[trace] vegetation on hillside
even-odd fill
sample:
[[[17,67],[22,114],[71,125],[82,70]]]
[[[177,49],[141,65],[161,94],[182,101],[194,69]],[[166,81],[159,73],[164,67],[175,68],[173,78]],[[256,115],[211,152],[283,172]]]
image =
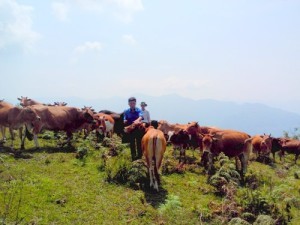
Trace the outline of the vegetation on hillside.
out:
[[[287,157],[286,164],[276,163],[271,166],[256,162],[251,162],[248,171],[243,180],[236,171],[234,161],[221,154],[215,163],[216,173],[209,177],[200,165],[200,152],[187,151],[187,165],[178,168],[178,160],[174,159],[172,147],[168,147],[164,159],[161,171],[161,184],[159,193],[149,189],[147,169],[142,159],[131,163],[130,150],[126,144],[122,144],[119,138],[114,136],[112,140],[106,138],[102,144],[97,144],[92,134],[85,141],[80,134],[74,135],[73,147],[57,147],[57,139],[64,139],[60,133],[58,138],[51,131],[40,135],[41,149],[36,151],[32,142],[26,142],[27,151],[11,151],[8,147],[10,142],[0,147],[0,224],[154,224],[300,224],[300,166],[293,163],[293,157]],[[20,144],[16,140],[15,147]]]

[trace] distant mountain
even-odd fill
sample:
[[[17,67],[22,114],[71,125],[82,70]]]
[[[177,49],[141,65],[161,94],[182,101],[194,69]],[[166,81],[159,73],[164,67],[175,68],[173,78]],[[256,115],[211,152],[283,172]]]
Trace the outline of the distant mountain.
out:
[[[296,127],[300,127],[300,115],[279,109],[270,107],[262,104],[251,104],[247,103],[241,104],[230,102],[212,100],[208,99],[204,100],[194,100],[182,97],[174,94],[157,97],[153,97],[140,94],[135,94],[139,102],[143,101],[147,102],[152,119],[160,120],[163,119],[167,120],[172,123],[186,123],[192,121],[198,121],[200,125],[208,125],[231,129],[241,130],[253,135],[255,134],[270,133],[275,136],[281,136],[284,131],[290,131]],[[57,101],[63,101],[67,102],[69,106],[83,107],[84,106],[92,106],[98,111],[102,109],[107,109],[118,112],[121,112],[128,107],[127,102],[127,96],[123,98],[119,97],[115,97],[104,99],[90,100],[86,100],[79,98],[72,98],[52,99],[48,98],[40,99],[35,99],[47,103]]]

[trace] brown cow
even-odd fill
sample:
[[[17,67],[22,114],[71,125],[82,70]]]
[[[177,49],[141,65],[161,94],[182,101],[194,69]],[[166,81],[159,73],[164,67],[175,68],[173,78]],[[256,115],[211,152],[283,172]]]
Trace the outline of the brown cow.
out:
[[[36,112],[40,116],[41,120],[39,124],[35,125],[33,128],[34,139],[36,147],[39,148],[39,145],[37,139],[37,134],[41,132],[43,129],[55,131],[65,131],[68,138],[67,142],[69,145],[72,137],[72,133],[76,131],[81,128],[84,123],[94,123],[93,113],[89,110],[84,110],[84,111],[74,107],[59,106],[55,107],[48,106],[35,105],[29,107]]]
[[[165,120],[160,120],[158,123],[158,127],[157,129],[162,131],[167,138],[167,142],[171,143],[170,142],[170,139],[174,132],[178,133],[181,130],[185,130],[187,128],[187,124],[181,124],[175,123],[177,124],[171,124],[169,123]]]
[[[90,133],[92,131],[95,129],[96,129],[96,124],[86,123],[84,123],[79,130],[83,130],[84,135],[84,139],[88,138],[87,137]],[[90,107],[84,106],[84,107],[80,109],[83,111],[91,111],[94,115],[94,117],[96,113],[95,111],[92,107],[91,105]]]
[[[22,108],[16,107],[10,104],[5,102],[1,102],[0,105],[0,126],[3,127],[8,127],[10,131],[12,141],[11,143],[11,147],[13,147],[13,145],[14,135],[13,130],[19,129],[20,133],[21,145],[21,149],[24,149],[24,146],[25,136],[22,136],[22,132],[21,128],[22,128],[24,124],[27,125],[33,126],[37,123],[40,122],[40,117],[29,107]]]
[[[166,149],[166,141],[163,132],[154,128],[152,125],[147,128],[141,124],[136,125],[135,123],[124,128],[125,133],[126,132],[130,132],[134,130],[135,129],[145,129],[145,134],[142,139],[142,147],[143,155],[145,156],[149,174],[150,178],[150,188],[154,188],[155,190],[159,191],[158,186],[160,180],[159,177],[159,171],[162,161],[164,153]]]
[[[295,156],[295,165],[297,162],[297,160],[300,154],[300,140],[290,139],[284,138],[286,139],[281,139],[281,143],[282,147],[281,154],[280,153],[281,160],[283,159],[284,161],[284,156],[285,152],[289,153],[290,154],[294,154]]]
[[[253,148],[253,152],[256,156],[257,157],[260,155],[267,155],[271,152],[272,148],[272,143],[273,137],[272,139],[271,134],[269,135],[263,134],[265,135],[257,135],[252,137],[251,143]]]
[[[16,98],[20,101],[20,105],[23,107],[25,107],[35,105],[43,105],[43,103],[41,103],[32,99],[29,99],[31,98],[21,96],[21,98]]]
[[[98,113],[94,115],[95,120],[96,118],[97,124],[96,122],[97,132],[98,132],[106,137],[112,137],[115,122],[112,116],[107,114],[102,113]]]
[[[247,165],[250,154],[252,150],[250,135],[242,132],[229,130],[225,130],[221,131],[217,131],[212,134],[203,134],[203,140],[202,138],[203,147],[203,151],[208,154],[209,170],[210,172],[213,164],[213,157],[217,155],[222,152],[229,157],[237,157],[240,159],[242,167],[241,170],[241,175],[245,174],[247,169]],[[237,171],[238,169],[238,163],[237,165]]]

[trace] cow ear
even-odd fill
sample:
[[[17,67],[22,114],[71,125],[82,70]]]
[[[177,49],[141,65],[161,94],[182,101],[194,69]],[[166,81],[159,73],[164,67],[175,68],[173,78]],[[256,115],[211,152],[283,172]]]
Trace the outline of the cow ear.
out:
[[[21,101],[21,98],[16,98],[20,101]]]

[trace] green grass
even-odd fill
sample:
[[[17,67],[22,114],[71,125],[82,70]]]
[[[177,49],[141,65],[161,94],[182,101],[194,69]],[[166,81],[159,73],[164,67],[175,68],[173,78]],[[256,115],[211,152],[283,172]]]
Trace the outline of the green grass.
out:
[[[33,142],[27,142],[25,151],[18,157],[14,157],[7,147],[0,147],[0,193],[0,222],[5,219],[4,224],[136,224],[220,224],[214,218],[213,210],[210,204],[220,205],[225,199],[215,193],[214,188],[207,183],[207,177],[200,166],[187,166],[185,171],[181,173],[173,173],[162,176],[162,186],[159,194],[146,190],[137,190],[126,184],[110,183],[106,181],[107,174],[103,168],[103,153],[108,150],[102,146],[98,151],[93,146],[90,141],[73,142],[75,147],[85,146],[89,148],[88,155],[76,160],[76,149],[62,148],[56,147],[56,140],[40,140],[41,149],[36,151],[33,147]],[[300,224],[300,215],[297,201],[300,197],[300,180],[295,178],[294,174],[300,170],[299,161],[297,165],[289,166],[288,171],[282,164],[276,163],[274,168],[253,161],[249,167],[249,174],[253,173],[259,181],[257,189],[270,201],[280,204],[292,198],[296,206],[290,207],[293,218],[289,224]],[[246,191],[251,191],[250,187],[238,187],[237,195],[238,199],[243,199]],[[172,160],[172,149],[168,147],[165,159]],[[288,157],[286,164],[291,164],[293,157]],[[129,158],[129,151],[127,147],[124,154]],[[199,162],[199,153],[196,152],[196,162]],[[188,156],[192,159],[192,152],[188,151]],[[16,141],[16,148],[20,142]],[[10,142],[4,145],[9,146]]]

